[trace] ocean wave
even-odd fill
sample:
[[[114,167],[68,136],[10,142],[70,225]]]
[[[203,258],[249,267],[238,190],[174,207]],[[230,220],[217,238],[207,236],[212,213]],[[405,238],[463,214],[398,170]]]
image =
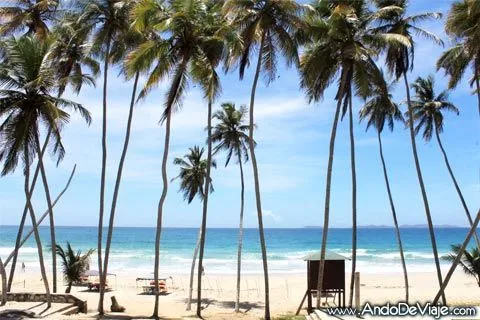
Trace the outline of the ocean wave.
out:
[[[400,260],[400,255],[399,251],[383,251],[376,249],[357,249],[357,258],[366,258],[369,260],[375,259],[390,260]],[[425,259],[425,260],[434,258],[433,253],[417,251],[405,251],[404,254],[406,260],[410,260]],[[351,258],[351,250],[341,249],[335,249],[331,250],[337,253],[346,257]],[[447,252],[440,252],[438,256],[442,256],[448,254]]]
[[[37,254],[37,252],[38,252],[36,247],[21,247],[19,251],[21,255],[22,254],[33,254],[31,253]],[[5,256],[9,255],[14,251],[15,247],[0,247],[0,255]]]

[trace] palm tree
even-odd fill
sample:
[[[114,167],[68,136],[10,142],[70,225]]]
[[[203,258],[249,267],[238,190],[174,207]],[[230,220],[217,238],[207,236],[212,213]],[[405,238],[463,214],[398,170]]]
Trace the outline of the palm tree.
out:
[[[469,251],[465,250],[461,256],[461,259],[459,263],[466,274],[470,276],[474,277],[479,287],[480,287],[480,253],[479,249],[475,247]],[[445,260],[452,262],[454,262],[461,249],[461,244],[451,245],[452,253],[445,257]]]
[[[206,177],[207,160],[203,158],[204,149],[197,146],[192,147],[189,151],[183,158],[175,158],[173,164],[180,166],[180,171],[179,175],[171,180],[172,181],[178,179],[180,180],[180,187],[179,192],[183,192],[184,200],[190,204],[197,195],[202,201],[205,197],[204,184]],[[193,283],[195,266],[201,239],[201,228],[200,228],[197,242],[195,247],[190,274],[189,295],[187,302],[187,310],[191,310],[191,303],[193,291]],[[210,193],[214,191],[212,183],[210,185]],[[212,166],[216,167],[216,163],[212,161]]]
[[[454,40],[454,46],[443,53],[437,63],[437,69],[443,68],[446,74],[450,76],[449,87],[451,89],[456,87],[462,78],[467,68],[471,67],[473,74],[470,85],[475,86],[478,102],[479,116],[480,114],[480,46],[478,40],[480,36],[480,27],[477,22],[480,18],[480,7],[476,0],[460,0],[453,3],[447,17],[445,27],[447,34],[451,36]]]
[[[220,151],[226,151],[227,155],[225,167],[227,167],[233,155],[235,157],[240,169],[241,190],[240,203],[240,215],[238,240],[237,261],[236,297],[235,304],[235,312],[239,312],[240,298],[241,270],[241,263],[243,240],[243,226],[244,204],[245,183],[244,182],[243,163],[248,161],[248,151],[249,139],[248,132],[249,126],[245,124],[246,118],[248,113],[246,106],[242,106],[237,110],[234,103],[222,103],[222,110],[217,111],[212,117],[219,121],[215,126],[212,135],[212,142],[216,144],[214,151],[214,155]]]
[[[193,82],[200,84],[208,101],[208,119],[210,124],[212,104],[219,91],[219,81],[215,68],[225,54],[223,38],[216,31],[216,25],[211,23],[220,17],[211,14],[210,10],[214,10],[215,5],[199,0],[173,0],[166,12],[158,9],[163,5],[155,0],[143,0],[138,5],[138,12],[146,12],[150,18],[149,23],[154,26],[157,37],[156,41],[149,39],[142,44],[127,57],[127,71],[131,74],[138,71],[152,70],[145,85],[140,94],[141,99],[163,79],[168,77],[171,81],[167,94],[162,120],[165,124],[166,133],[162,163],[162,175],[163,187],[158,206],[157,225],[155,244],[155,256],[154,279],[158,284],[160,240],[162,227],[163,208],[168,189],[167,165],[170,139],[171,117],[173,110],[181,105],[181,100],[188,86],[190,78]],[[207,193],[204,202],[202,222],[202,230],[206,224]],[[158,318],[158,289],[157,287],[153,316]],[[199,263],[199,269],[202,263],[203,245],[201,240]],[[208,152],[207,162],[211,163],[211,145]],[[196,313],[200,312],[200,294]],[[144,25],[144,19],[139,18],[140,26]],[[208,190],[209,178],[204,181]],[[207,178],[209,175],[210,166],[207,166]],[[161,35],[166,35],[167,39],[161,40]]]
[[[372,126],[376,129],[379,146],[379,153],[382,164],[385,182],[392,214],[401,260],[404,275],[405,289],[405,302],[409,302],[409,292],[408,275],[406,266],[404,253],[397,216],[392,194],[383,152],[381,135],[386,123],[391,132],[393,130],[395,121],[404,122],[403,117],[398,105],[394,102],[390,93],[393,89],[379,83],[374,89],[370,98],[360,111],[360,119],[367,121],[366,131]]]
[[[69,108],[79,112],[89,123],[91,119],[89,112],[80,105],[71,101],[52,96],[51,93],[57,85],[57,79],[50,62],[46,57],[49,51],[51,42],[47,41],[40,41],[31,37],[23,37],[19,39],[12,38],[6,42],[5,58],[0,69],[0,81],[6,89],[0,90],[0,115],[4,120],[0,127],[0,159],[3,163],[2,176],[16,170],[19,158],[22,157],[24,164],[25,185],[24,190],[36,238],[42,276],[50,305],[50,292],[44,266],[42,246],[31,201],[31,195],[29,185],[30,165],[37,153],[39,157],[39,166],[42,160],[39,142],[39,136],[40,124],[45,124],[47,131],[52,132],[53,141],[52,150],[57,156],[60,161],[64,155],[64,149],[61,142],[60,129],[69,121],[69,114],[62,109]]]
[[[412,118],[413,115],[408,78],[408,72],[413,69],[415,46],[413,38],[414,34],[427,40],[431,40],[438,44],[443,44],[442,40],[432,33],[417,26],[420,22],[441,18],[441,13],[424,13],[408,16],[406,14],[407,4],[407,0],[377,0],[377,5],[380,7],[391,5],[392,1],[396,5],[404,9],[401,12],[393,14],[385,19],[383,24],[376,29],[376,32],[389,32],[402,36],[409,40],[407,44],[399,45],[390,45],[385,48],[386,54],[386,65],[390,73],[394,76],[397,81],[403,78],[406,91],[409,118]],[[426,189],[424,183],[417,150],[413,123],[409,122],[409,127],[413,157],[420,188],[429,230],[439,286],[442,286],[442,277],[435,235]],[[447,304],[444,293],[442,299],[444,304]]]
[[[66,14],[57,26],[53,27],[52,34],[54,41],[50,50],[49,57],[55,65],[59,84],[58,89],[58,96],[62,96],[67,86],[71,88],[75,94],[79,94],[84,84],[95,85],[94,79],[100,74],[100,68],[99,64],[92,56],[92,44],[88,40],[88,33],[84,30],[76,19],[76,15]]]
[[[70,293],[73,283],[79,282],[81,278],[85,271],[89,270],[90,260],[90,256],[95,251],[92,249],[88,250],[86,253],[82,253],[79,249],[76,253],[73,249],[68,241],[67,243],[67,247],[65,251],[60,245],[57,245],[55,251],[57,255],[61,258],[63,270],[64,278],[67,283],[67,287],[65,293]]]
[[[0,7],[0,20],[3,24],[0,28],[0,35],[4,36],[21,32],[26,31],[25,35],[34,35],[39,39],[46,40],[49,34],[49,30],[47,23],[53,21],[59,4],[57,0],[45,0],[33,2],[16,0],[18,1],[12,1],[13,5],[4,7]],[[39,161],[38,169],[40,169],[42,174],[42,180],[44,187],[47,204],[50,211],[50,222],[51,244],[53,247],[55,244],[55,233],[53,215],[51,208],[51,198],[44,168],[42,161]],[[53,292],[56,293],[56,260],[55,255],[52,255],[53,277]],[[17,242],[19,241],[27,213],[27,204],[26,204],[17,235]],[[11,287],[15,269],[16,257],[15,255],[14,264],[10,271],[10,276],[8,284],[8,291]],[[38,173],[33,178],[32,191],[34,188]]]
[[[85,83],[94,85],[94,78],[99,74],[99,68],[97,62],[90,57],[90,51],[91,47],[86,41],[86,34],[78,32],[79,26],[74,21],[70,21],[72,17],[66,17],[62,21],[60,25],[54,27],[52,34],[52,42],[48,56],[53,66],[54,64],[58,80],[58,92],[57,97],[61,97],[67,86],[70,86],[77,95]],[[20,242],[28,209],[26,202],[23,212],[16,241],[12,265],[8,282],[8,290],[10,291],[14,275]],[[53,247],[55,243],[55,228],[53,222],[53,205],[51,202],[45,173],[43,168],[42,178],[46,187],[46,194],[49,214],[52,245]],[[38,175],[41,168],[39,163],[34,173],[30,188],[30,194],[33,194]],[[42,159],[48,145],[51,134],[50,130],[47,134],[40,153]],[[53,254],[52,259],[54,281],[53,291],[56,292],[56,258]],[[88,71],[85,71],[85,66]]]
[[[264,73],[267,85],[276,78],[277,57],[279,53],[284,56],[287,65],[298,64],[298,57],[297,44],[294,38],[294,33],[303,26],[302,21],[299,15],[300,7],[294,0],[227,0],[224,4],[224,11],[227,17],[237,29],[243,41],[243,48],[241,53],[231,61],[230,66],[238,62],[240,79],[243,79],[245,69],[249,65],[251,52],[258,47],[258,54],[256,68],[252,85],[249,109],[249,146],[254,178],[256,201],[264,275],[265,291],[265,319],[270,320],[269,289],[267,256],[263,225],[263,219],[257,161],[254,149],[254,107],[256,90],[259,76],[261,71]]]
[[[133,77],[133,86],[129,109],[124,142],[121,155],[118,166],[111,206],[110,213],[104,259],[103,268],[104,268],[103,277],[103,283],[106,283],[107,272],[114,224],[115,215],[118,198],[124,165],[128,149],[130,139],[134,108],[137,101],[137,91],[140,75],[140,71],[137,71]],[[122,38],[112,41],[111,59],[113,63],[120,62],[125,63],[124,59],[129,51],[131,51],[141,44],[146,38],[144,35],[133,28],[131,28]],[[131,78],[123,66],[122,74],[123,73],[127,79]]]
[[[305,18],[307,23],[306,34],[306,47],[300,61],[301,77],[301,87],[305,89],[310,102],[321,100],[325,91],[338,76],[339,86],[335,97],[337,105],[331,133],[327,171],[324,218],[318,285],[319,292],[321,292],[323,284],[324,263],[328,233],[330,210],[330,196],[333,160],[337,127],[341,111],[343,117],[349,110],[352,172],[352,216],[353,220],[352,235],[352,278],[350,282],[350,305],[353,298],[354,277],[356,266],[356,193],[354,144],[352,114],[352,86],[355,85],[355,94],[365,99],[370,93],[373,80],[382,82],[383,76],[373,60],[378,53],[378,48],[389,43],[394,44],[405,41],[403,37],[385,33],[377,33],[370,30],[370,25],[374,23],[392,11],[399,11],[398,7],[392,6],[373,12],[369,11],[367,3],[363,1],[347,2],[326,1],[316,3],[310,6]],[[317,300],[317,308],[320,308],[320,294]]]
[[[434,133],[438,144],[443,155],[444,161],[461,202],[470,225],[473,226],[473,220],[463,195],[457,182],[441,140],[439,134],[443,132],[444,120],[443,111],[450,111],[459,114],[459,110],[453,103],[448,100],[448,96],[449,92],[446,90],[436,95],[434,88],[434,77],[431,75],[426,78],[419,77],[412,85],[416,95],[412,102],[413,116],[413,120],[416,124],[415,131],[416,134],[423,130],[423,137],[428,143],[431,139]],[[478,248],[480,248],[480,242],[476,231],[474,234]]]
[[[441,295],[442,295],[448,284],[450,279],[458,264],[461,263],[471,270],[476,272],[474,273],[478,275],[480,270],[478,267],[478,262],[480,261],[477,247],[476,251],[474,248],[475,255],[475,259],[473,261],[477,268],[473,270],[469,268],[473,265],[469,263],[472,259],[466,259],[467,261],[462,262],[462,256],[466,250],[469,243],[480,221],[480,210],[479,210],[476,217],[472,227],[470,229],[462,245],[457,247],[459,248],[455,250],[456,252],[456,256],[453,260],[452,266],[451,266],[439,291],[435,297],[432,303],[436,305]]]
[[[102,264],[102,243],[103,225],[104,207],[107,147],[107,100],[108,78],[108,72],[111,60],[112,43],[116,41],[121,41],[129,27],[129,17],[131,2],[120,0],[75,0],[73,6],[78,16],[78,25],[92,33],[94,52],[103,59],[103,88],[102,111],[102,163],[100,189],[98,236],[97,252],[98,256],[98,266],[100,274],[99,299],[98,311],[102,316],[104,312],[103,302],[105,289],[106,273]]]
[[[2,25],[0,28],[0,35],[3,36],[26,31],[26,35],[34,35],[38,38],[44,40],[48,36],[49,32],[48,24],[56,19],[55,18],[59,4],[59,0],[38,0],[34,1],[30,0],[14,0],[10,2],[13,4],[9,6],[0,7],[0,21],[2,21]]]

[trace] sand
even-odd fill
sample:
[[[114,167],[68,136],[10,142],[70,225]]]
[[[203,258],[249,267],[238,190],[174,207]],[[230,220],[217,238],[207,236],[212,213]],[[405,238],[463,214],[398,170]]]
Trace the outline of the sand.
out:
[[[208,319],[260,319],[263,314],[264,298],[263,279],[261,275],[244,275],[242,279],[241,304],[241,314],[234,314],[235,288],[236,277],[232,275],[213,275],[207,274],[203,279],[203,315]],[[109,282],[114,289],[105,296],[105,308],[110,309],[110,296],[115,296],[120,304],[126,307],[126,314],[135,317],[147,317],[151,315],[153,308],[154,296],[142,294],[142,283],[135,284],[136,275],[127,271],[117,274],[116,280],[111,276]],[[306,289],[306,274],[275,274],[270,276],[270,298],[272,315],[277,316],[295,313],[301,301]],[[385,273],[381,274],[361,274],[361,302],[368,302],[380,304],[402,300],[405,293],[403,282],[403,275],[399,273]],[[160,314],[163,319],[177,319],[194,316],[197,304],[192,304],[192,311],[185,311],[185,304],[188,293],[188,275],[178,275],[172,274],[173,280],[168,281],[169,288],[171,293],[160,297]],[[480,289],[474,279],[463,274],[461,270],[457,270],[451,280],[446,292],[449,305],[480,305]],[[436,293],[438,287],[435,272],[410,273],[410,302],[418,301],[423,302],[431,300]],[[13,291],[20,292],[42,292],[43,286],[39,273],[33,272],[19,272],[16,278]],[[98,300],[98,293],[89,291],[84,287],[72,287],[72,294],[88,301],[89,315],[82,314],[68,317],[74,319],[87,319],[95,317]],[[347,304],[348,298],[349,277],[347,274]],[[58,291],[64,291],[66,287],[60,286]]]

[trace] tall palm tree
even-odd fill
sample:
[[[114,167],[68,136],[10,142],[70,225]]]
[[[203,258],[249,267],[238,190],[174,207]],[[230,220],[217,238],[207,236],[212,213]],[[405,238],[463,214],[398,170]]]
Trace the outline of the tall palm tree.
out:
[[[2,21],[2,25],[0,28],[0,35],[3,36],[13,34],[20,32],[24,32],[28,35],[34,35],[38,38],[44,40],[48,36],[49,32],[48,24],[55,20],[55,16],[59,5],[59,0],[14,0],[10,1],[12,5],[0,7],[0,21]]]
[[[383,24],[376,29],[377,32],[388,32],[403,36],[408,40],[408,44],[402,45],[390,45],[385,48],[386,54],[386,65],[390,73],[394,76],[397,81],[403,78],[407,97],[407,102],[409,118],[412,118],[412,108],[408,78],[408,73],[413,69],[415,46],[414,35],[433,41],[439,45],[443,44],[442,40],[432,33],[418,26],[418,24],[424,21],[442,18],[440,13],[422,13],[409,16],[406,13],[408,2],[407,0],[377,0],[376,2],[379,7],[389,6],[393,3],[398,6],[404,9],[400,12],[394,13],[384,19]],[[424,183],[417,150],[413,123],[409,122],[409,129],[413,156],[426,216],[427,220],[434,258],[439,286],[442,286],[442,277],[434,229],[426,189]],[[444,304],[447,304],[444,293],[442,299]]]
[[[27,1],[15,0],[10,6],[0,7],[0,21],[2,21],[2,25],[0,28],[0,35],[4,36],[16,34],[25,31],[25,35],[33,35],[41,40],[46,40],[50,32],[47,24],[55,19],[55,15],[59,4],[58,0]],[[50,211],[50,224],[51,246],[55,247],[55,232],[52,207],[51,206],[51,198],[44,168],[43,161],[39,161],[38,168],[41,171],[47,204]],[[56,293],[56,257],[52,254],[53,292]],[[17,235],[17,242],[19,241],[28,210],[26,204]],[[15,257],[14,264],[10,271],[10,276],[8,284],[8,290],[11,289],[15,268],[16,256]],[[38,173],[34,176],[31,189],[33,190],[37,179]]]
[[[69,115],[64,109],[69,108],[80,113],[89,123],[91,119],[89,112],[80,105],[71,101],[52,96],[51,92],[57,87],[57,77],[47,57],[52,42],[46,41],[41,41],[31,37],[23,37],[19,39],[13,38],[7,41],[5,58],[0,69],[0,81],[5,89],[0,90],[0,116],[4,119],[0,127],[0,159],[3,163],[2,176],[15,170],[21,156],[24,163],[25,184],[24,188],[26,199],[34,229],[43,281],[47,292],[49,305],[50,301],[50,292],[44,266],[42,246],[31,201],[31,195],[29,185],[30,165],[36,155],[41,156],[39,141],[40,124],[45,124],[47,131],[52,132],[53,142],[51,146],[53,153],[57,154],[59,161],[64,155],[64,149],[61,142],[60,129],[69,121]]]
[[[224,55],[223,38],[218,36],[211,25],[212,19],[209,12],[212,6],[200,0],[173,0],[165,13],[157,9],[163,5],[155,0],[140,0],[138,12],[146,12],[150,14],[150,22],[154,27],[158,40],[147,40],[142,44],[127,57],[127,69],[129,73],[152,69],[145,85],[140,94],[141,99],[163,79],[168,77],[171,81],[167,94],[162,120],[165,124],[165,141],[162,162],[162,175],[163,187],[158,206],[155,246],[154,278],[157,286],[158,282],[160,241],[162,226],[163,208],[168,189],[167,165],[170,139],[171,118],[173,110],[181,106],[181,102],[190,81],[200,84],[208,101],[209,123],[211,119],[211,109],[214,99],[218,93],[219,81],[215,71],[215,67]],[[159,298],[157,287],[153,316],[158,318],[158,306]],[[202,221],[202,229],[204,226],[208,194],[207,192],[204,204]],[[207,163],[211,161],[211,150],[208,151]],[[202,249],[202,244],[200,250],[199,267],[201,267]],[[209,179],[204,182],[208,190]],[[144,19],[138,19],[140,24],[144,24]],[[160,35],[166,35],[165,40],[161,40]],[[197,314],[200,311],[197,305]],[[211,168],[207,165],[207,171]],[[203,238],[205,232],[201,232]]]
[[[112,199],[105,250],[103,268],[103,283],[106,283],[106,278],[108,274],[108,267],[111,244],[113,234],[114,222],[123,169],[127,153],[129,144],[133,119],[134,108],[138,99],[137,92],[138,84],[140,77],[140,71],[137,71],[133,76],[133,87],[131,97],[124,141],[121,155],[118,166]],[[144,29],[143,33],[138,32],[135,28],[130,28],[124,35],[122,38],[117,38],[112,42],[111,59],[112,63],[120,62],[125,65],[125,59],[128,53],[137,48],[151,33]],[[124,66],[122,66],[122,72],[125,76],[128,79],[132,78],[126,71]],[[131,11],[130,15],[134,14],[132,6]]]
[[[51,64],[55,66],[54,70],[57,74],[58,81],[57,98],[62,96],[67,86],[71,87],[74,93],[78,94],[84,84],[94,85],[94,77],[98,76],[99,70],[98,63],[90,57],[91,46],[88,44],[85,33],[78,32],[79,28],[71,18],[66,16],[61,23],[53,28],[51,38],[52,43],[48,55]],[[17,235],[13,259],[8,282],[8,290],[10,291],[14,275],[19,248],[28,209],[27,203],[25,205]],[[46,175],[42,173],[42,178],[46,187],[47,202],[48,206],[52,244],[53,247],[55,243],[55,228],[53,222],[53,203],[48,200],[50,197],[46,180]],[[33,194],[37,178],[41,168],[39,163],[34,173],[30,188],[30,194]],[[50,130],[47,134],[40,153],[42,159],[48,145],[51,134]],[[54,292],[56,292],[56,260],[53,256],[52,260],[54,279]]]
[[[245,70],[250,62],[251,52],[258,47],[258,54],[251,92],[249,110],[249,147],[254,179],[256,201],[264,275],[265,291],[265,319],[270,319],[268,268],[265,238],[264,233],[258,167],[254,147],[254,107],[256,90],[260,73],[264,73],[267,85],[276,78],[277,56],[280,54],[284,56],[287,65],[298,64],[298,57],[297,44],[294,38],[294,33],[303,25],[300,16],[300,7],[294,0],[226,0],[224,4],[224,11],[227,17],[237,29],[243,41],[243,49],[236,59],[231,60],[231,65],[238,62],[240,74],[240,79],[243,79]]]
[[[408,275],[406,266],[404,253],[397,216],[396,209],[394,203],[383,152],[381,135],[386,123],[391,132],[393,130],[395,121],[404,122],[404,119],[398,105],[393,101],[391,93],[392,89],[386,86],[382,82],[375,86],[370,98],[360,111],[360,119],[367,121],[366,131],[372,126],[376,129],[379,147],[379,153],[382,164],[383,172],[387,191],[395,229],[401,260],[404,275],[405,289],[405,302],[409,302],[409,292]]]
[[[132,2],[120,0],[75,0],[73,7],[78,16],[78,25],[83,26],[87,31],[91,32],[93,40],[94,52],[103,59],[102,128],[102,163],[100,187],[99,216],[97,252],[98,258],[98,268],[100,273],[99,300],[98,310],[101,315],[104,313],[103,300],[104,300],[106,273],[102,263],[102,246],[104,207],[107,151],[107,103],[108,73],[111,62],[111,58],[112,44],[116,41],[120,42],[129,28],[129,19],[130,9]]]
[[[222,103],[222,109],[214,113],[213,118],[218,121],[214,128],[211,139],[216,145],[214,149],[214,154],[223,151],[227,152],[225,167],[229,164],[232,157],[235,157],[240,169],[241,190],[240,197],[240,214],[237,257],[237,270],[236,289],[235,312],[239,312],[240,304],[241,265],[243,238],[244,195],[245,191],[244,175],[243,168],[243,163],[248,161],[248,152],[249,138],[248,134],[249,126],[245,124],[248,112],[245,105],[237,109],[234,103]]]
[[[179,175],[171,180],[172,181],[178,179],[180,180],[180,187],[179,192],[183,192],[184,200],[190,204],[197,195],[202,202],[205,197],[204,184],[206,177],[207,160],[203,158],[204,149],[197,146],[189,149],[189,153],[185,154],[182,158],[175,158],[173,164],[180,166],[180,170]],[[193,289],[194,271],[200,245],[201,237],[201,228],[199,228],[199,233],[193,256],[190,274],[189,295],[187,302],[187,310],[191,310],[191,304]],[[212,183],[210,185],[210,193],[214,191]],[[216,167],[216,163],[212,161],[212,166]]]
[[[330,196],[332,172],[336,134],[339,117],[342,111],[342,118],[349,110],[352,171],[352,217],[353,221],[352,232],[352,278],[350,282],[350,305],[353,298],[354,277],[356,266],[356,198],[354,144],[352,114],[352,101],[353,94],[365,98],[370,94],[373,78],[380,82],[383,77],[374,60],[378,52],[378,48],[389,43],[394,44],[405,41],[403,37],[385,33],[376,33],[371,30],[371,25],[392,11],[399,11],[398,7],[392,6],[376,11],[369,11],[367,1],[329,1],[315,2],[310,6],[305,18],[307,23],[306,34],[306,47],[300,61],[301,77],[301,87],[305,89],[310,102],[322,99],[325,91],[338,76],[339,85],[335,98],[337,105],[331,133],[327,171],[324,217],[318,284],[318,289],[321,293],[323,283],[324,265],[330,214]],[[320,294],[317,299],[317,307],[320,308]],[[355,92],[351,92],[354,85]]]
[[[352,264],[351,275],[350,288],[349,305],[352,305],[353,301],[353,294],[355,282],[356,261],[357,241],[357,192],[356,171],[355,148],[355,144],[353,124],[353,114],[352,91],[349,87],[348,100],[349,126],[350,151],[351,159],[351,168],[352,190]]]
[[[71,247],[70,242],[67,242],[67,247],[65,251],[59,244],[56,247],[55,253],[61,258],[63,270],[64,278],[67,283],[67,287],[65,293],[70,293],[73,283],[80,281],[83,274],[89,269],[90,261],[90,257],[94,250],[92,249],[88,250],[86,253],[82,253],[79,249],[76,253]]]
[[[480,7],[477,0],[458,0],[453,3],[447,17],[445,27],[447,34],[451,36],[454,40],[454,46],[443,53],[437,63],[437,69],[443,68],[450,77],[449,88],[451,89],[456,87],[467,69],[470,65],[473,73],[473,77],[470,82],[470,86],[475,86],[478,102],[478,110],[480,116],[480,43],[478,39],[480,39],[480,27],[478,23],[480,16]]]
[[[206,11],[200,22],[199,31],[207,40],[205,41],[206,47],[202,50],[203,54],[201,54],[193,61],[191,69],[192,79],[198,83],[203,91],[204,97],[207,102],[207,163],[205,185],[204,190],[209,190],[211,181],[210,175],[212,164],[212,113],[213,104],[221,91],[220,79],[216,69],[222,61],[228,61],[239,48],[241,42],[234,29],[230,26],[222,13],[222,2],[212,1],[204,1]],[[206,191],[203,201],[202,220],[200,236],[198,274],[197,297],[197,307],[196,314],[200,319],[202,308],[201,303],[204,249],[205,245],[209,193]]]
[[[461,202],[470,225],[473,226],[473,220],[463,195],[454,174],[439,135],[443,132],[444,122],[443,111],[450,111],[459,114],[459,110],[453,103],[449,101],[448,96],[449,92],[446,90],[436,95],[434,87],[434,76],[430,75],[426,78],[418,77],[412,86],[415,92],[415,100],[412,101],[413,116],[413,120],[416,124],[415,129],[415,135],[423,130],[423,137],[428,143],[434,134],[439,147],[442,153],[448,171]],[[480,250],[480,242],[477,234],[475,231],[474,236],[476,240],[477,246]]]

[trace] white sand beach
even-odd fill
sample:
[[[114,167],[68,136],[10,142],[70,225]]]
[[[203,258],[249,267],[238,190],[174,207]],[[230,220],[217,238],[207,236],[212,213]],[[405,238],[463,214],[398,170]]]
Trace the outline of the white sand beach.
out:
[[[263,314],[263,302],[264,296],[262,275],[245,275],[242,280],[241,314],[234,314],[235,286],[235,276],[215,275],[207,275],[203,279],[203,305],[204,309],[203,314],[206,319],[260,319]],[[270,276],[270,296],[272,316],[279,316],[295,313],[305,292],[306,286],[306,274],[277,275]],[[110,307],[110,297],[115,296],[120,304],[126,307],[126,315],[137,317],[147,317],[151,315],[154,299],[152,295],[142,295],[142,288],[136,286],[136,276],[129,272],[117,274],[116,285],[113,277],[110,282],[114,289],[106,294],[106,307]],[[367,274],[361,275],[361,301],[378,304],[400,301],[404,295],[403,276],[399,273],[384,273],[382,274]],[[178,276],[172,273],[173,285],[168,281],[170,294],[160,297],[160,314],[163,319],[180,319],[184,317],[194,316],[195,304],[192,311],[185,311],[185,303],[188,292],[188,276],[184,275]],[[465,276],[461,270],[457,270],[451,280],[446,292],[449,305],[476,306],[480,305],[479,289],[473,278]],[[437,289],[436,276],[433,272],[417,273],[409,273],[411,302],[425,302],[431,300]],[[27,272],[18,274],[14,287],[14,292],[42,292],[43,287],[39,273]],[[72,319],[84,319],[95,318],[98,299],[98,293],[90,292],[84,287],[73,287],[72,294],[88,301],[89,313],[68,316]],[[9,307],[15,307],[14,303],[9,303]],[[347,289],[349,277],[347,274]],[[306,314],[303,309],[301,314]],[[64,290],[65,286],[59,289]]]

